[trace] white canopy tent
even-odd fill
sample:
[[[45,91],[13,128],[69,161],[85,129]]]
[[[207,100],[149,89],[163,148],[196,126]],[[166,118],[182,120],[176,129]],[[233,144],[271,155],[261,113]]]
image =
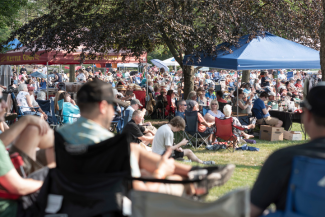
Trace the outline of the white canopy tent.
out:
[[[134,63],[118,63],[117,65],[118,69],[119,67],[126,68],[137,68],[138,66],[138,64]]]
[[[178,62],[176,61],[174,57],[170,57],[172,58],[169,58],[165,60],[162,61],[166,64],[164,65],[170,66],[174,66],[174,70],[176,71],[176,66],[179,66]]]

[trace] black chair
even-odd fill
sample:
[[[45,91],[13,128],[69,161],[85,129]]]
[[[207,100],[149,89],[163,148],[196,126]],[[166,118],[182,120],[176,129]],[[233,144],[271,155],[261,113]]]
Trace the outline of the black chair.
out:
[[[34,216],[45,216],[48,214],[55,214],[60,213],[60,216],[76,216],[80,217],[95,216],[122,216],[122,203],[123,197],[129,188],[125,180],[131,177],[130,158],[130,148],[125,135],[121,134],[100,143],[91,145],[73,145],[67,144],[63,137],[57,131],[55,133],[56,168],[50,169],[47,177],[44,182],[36,201],[30,209]],[[49,199],[52,195],[62,197],[61,204],[58,204],[55,210],[51,212],[47,209]]]
[[[209,145],[207,140],[208,138],[211,134],[207,134],[199,132],[198,129],[198,111],[185,111],[185,118],[186,124],[185,131],[187,135],[189,135],[191,136],[188,136],[189,140],[189,142],[192,142],[193,139],[195,139],[195,148],[198,148],[197,142],[198,138],[201,138],[206,145]],[[194,147],[193,144],[192,146]]]

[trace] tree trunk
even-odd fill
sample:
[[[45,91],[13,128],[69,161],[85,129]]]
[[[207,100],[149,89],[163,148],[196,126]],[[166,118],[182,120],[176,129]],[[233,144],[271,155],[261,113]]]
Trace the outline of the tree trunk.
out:
[[[75,65],[69,65],[69,82],[75,82]]]
[[[320,26],[319,31],[321,45],[320,52],[320,60],[322,75],[322,81],[325,81],[325,15],[324,18]],[[325,0],[322,0],[322,3],[324,11],[325,11]]]
[[[248,70],[243,70],[242,79],[242,83],[249,83],[250,77],[250,71]]]
[[[188,94],[192,91],[194,90],[194,66],[186,66],[184,65],[182,69],[183,69],[184,83],[184,99],[187,99]]]

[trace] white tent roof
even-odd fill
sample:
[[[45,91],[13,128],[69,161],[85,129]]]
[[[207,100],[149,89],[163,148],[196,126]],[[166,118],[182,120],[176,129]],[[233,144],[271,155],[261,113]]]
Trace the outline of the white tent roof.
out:
[[[133,68],[137,68],[138,66],[138,64],[132,63],[118,63],[117,66],[118,67]]]
[[[179,66],[178,62],[176,61],[174,57],[170,57],[172,58],[169,58],[165,60],[161,61],[165,63],[165,65],[170,66]]]

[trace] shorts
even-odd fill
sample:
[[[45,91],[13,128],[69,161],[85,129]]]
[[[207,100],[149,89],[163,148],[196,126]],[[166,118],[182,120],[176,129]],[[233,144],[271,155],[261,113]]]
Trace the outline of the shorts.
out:
[[[200,132],[200,133],[205,134],[214,134],[214,130],[215,132],[214,128],[208,128],[208,126],[204,132]]]
[[[45,149],[40,149],[40,150],[36,152],[36,161],[35,161],[22,151],[13,145],[9,150],[9,153],[12,154],[16,152],[21,156],[24,162],[24,166],[23,167],[25,172],[27,176],[32,173],[42,168],[47,165],[47,161],[45,151]],[[18,169],[17,171],[19,172]]]
[[[274,126],[278,123],[279,119],[277,118],[271,117],[269,116],[263,119],[259,119],[257,120],[257,124],[263,124],[265,120],[266,125],[267,124],[268,125]]]
[[[172,156],[174,159],[183,158],[184,156],[184,152],[174,151],[174,155]]]

